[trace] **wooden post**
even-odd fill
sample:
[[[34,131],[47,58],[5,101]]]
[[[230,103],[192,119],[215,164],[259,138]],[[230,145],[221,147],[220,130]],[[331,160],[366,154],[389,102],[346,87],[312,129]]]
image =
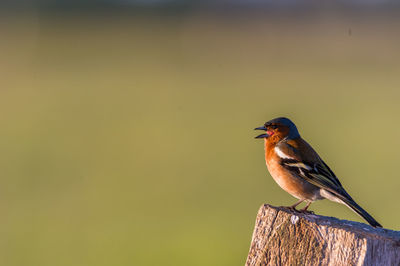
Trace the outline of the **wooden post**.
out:
[[[395,231],[372,227],[366,224],[317,215],[293,212],[285,208],[272,206],[265,204],[259,210],[256,221],[249,253],[247,258],[246,265],[400,265],[400,231]]]

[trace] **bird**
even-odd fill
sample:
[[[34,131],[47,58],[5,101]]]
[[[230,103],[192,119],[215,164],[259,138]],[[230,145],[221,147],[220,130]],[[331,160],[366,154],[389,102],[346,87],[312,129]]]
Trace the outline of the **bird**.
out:
[[[356,203],[343,187],[339,180],[334,173],[313,148],[301,137],[295,124],[289,119],[285,117],[278,117],[267,122],[262,126],[254,129],[266,132],[255,137],[257,139],[264,139],[265,157],[267,168],[273,178],[281,188],[299,200],[293,205],[287,208],[297,212],[296,206],[303,202],[307,203],[305,207],[299,211],[307,213],[308,208],[313,201],[325,199],[344,204],[363,218],[373,227],[382,227],[375,219]]]

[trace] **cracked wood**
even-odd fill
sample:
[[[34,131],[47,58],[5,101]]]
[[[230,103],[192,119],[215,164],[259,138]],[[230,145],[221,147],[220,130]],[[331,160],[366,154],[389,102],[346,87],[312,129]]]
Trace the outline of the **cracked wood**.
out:
[[[365,224],[316,215],[296,213],[284,208],[276,207],[265,204],[259,210],[256,221],[246,265],[400,265],[400,232],[386,229],[374,228]]]

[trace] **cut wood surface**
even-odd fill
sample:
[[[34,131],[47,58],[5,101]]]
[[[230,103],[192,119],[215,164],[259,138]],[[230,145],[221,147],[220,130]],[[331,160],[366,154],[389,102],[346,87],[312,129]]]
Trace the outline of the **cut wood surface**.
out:
[[[400,231],[395,231],[379,228],[374,228],[366,224],[311,214],[305,214],[291,211],[285,208],[272,206],[265,204],[260,208],[257,216],[249,253],[247,258],[246,265],[400,265]]]

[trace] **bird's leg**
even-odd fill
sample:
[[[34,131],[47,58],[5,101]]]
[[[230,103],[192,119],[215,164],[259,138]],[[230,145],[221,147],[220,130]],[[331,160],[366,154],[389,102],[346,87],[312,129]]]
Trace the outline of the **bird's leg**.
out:
[[[311,214],[315,214],[314,213],[313,211],[307,211],[308,207],[311,205],[312,201],[309,201],[306,206],[302,209],[299,211],[302,212]]]
[[[287,207],[284,207],[293,211],[299,211],[297,210],[296,210],[296,206],[297,206],[305,200],[303,199],[299,200],[298,202],[291,206]]]

